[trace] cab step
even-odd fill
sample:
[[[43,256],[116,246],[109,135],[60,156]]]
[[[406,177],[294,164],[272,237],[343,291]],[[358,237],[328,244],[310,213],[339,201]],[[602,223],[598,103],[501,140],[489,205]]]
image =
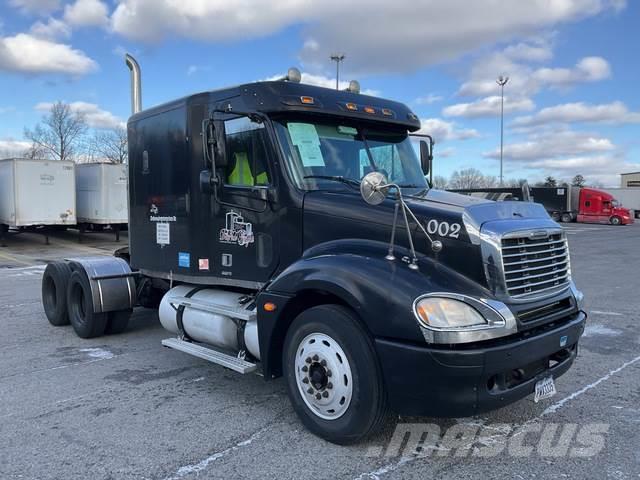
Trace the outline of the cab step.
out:
[[[178,338],[168,338],[161,341],[163,346],[174,349],[228,368],[242,374],[251,373],[257,369],[257,364],[252,363],[229,354],[216,350],[211,347],[206,347],[193,343],[182,340]]]

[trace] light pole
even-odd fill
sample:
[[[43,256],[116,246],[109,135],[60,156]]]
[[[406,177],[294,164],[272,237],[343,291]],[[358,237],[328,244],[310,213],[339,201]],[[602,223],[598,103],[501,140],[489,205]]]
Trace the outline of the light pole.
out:
[[[341,62],[345,59],[345,55],[343,54],[335,54],[330,56],[331,60],[336,62],[336,90],[339,90],[339,70],[340,62]]]
[[[509,77],[505,77],[501,75],[495,82],[501,87],[501,111],[500,134],[500,186],[503,187],[503,147],[504,131],[503,127],[504,117],[504,87],[507,83],[509,81]]]

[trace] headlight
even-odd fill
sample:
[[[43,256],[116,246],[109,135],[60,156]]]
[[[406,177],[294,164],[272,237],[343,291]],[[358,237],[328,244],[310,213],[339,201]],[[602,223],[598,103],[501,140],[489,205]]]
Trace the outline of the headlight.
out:
[[[471,297],[466,295],[450,292],[434,292],[417,297],[413,304],[413,311],[425,339],[428,343],[439,344],[457,344],[474,342],[511,335],[517,332],[517,322],[512,313],[506,305],[496,300]]]
[[[421,324],[427,328],[442,329],[478,326],[487,324],[485,318],[473,307],[460,301],[446,298],[433,298],[424,298],[418,301],[415,306],[415,312]]]

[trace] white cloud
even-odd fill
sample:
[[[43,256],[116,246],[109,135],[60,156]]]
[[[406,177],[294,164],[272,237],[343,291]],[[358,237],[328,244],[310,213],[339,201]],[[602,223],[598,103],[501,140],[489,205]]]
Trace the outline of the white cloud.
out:
[[[26,141],[21,141],[10,139],[4,139],[0,141],[0,158],[6,158],[19,157],[23,156],[26,151],[30,148],[31,144]]]
[[[619,181],[619,173],[623,171],[631,171],[640,165],[631,163],[626,160],[624,152],[620,149],[609,139],[593,133],[573,131],[556,127],[550,127],[537,132],[527,137],[526,141],[505,145],[504,150],[505,167],[508,172],[527,170],[534,176],[541,178],[549,175],[559,179],[569,179],[577,174],[581,174],[590,182],[600,182],[606,185],[617,185]],[[499,147],[492,151],[483,153],[483,157],[498,160],[500,156]]]
[[[454,156],[456,152],[456,150],[455,149],[451,147],[447,147],[447,148],[435,150],[434,155],[440,158],[449,158]]]
[[[259,0],[239,0],[224,2],[197,0],[120,0],[111,18],[112,30],[126,37],[155,43],[173,35],[210,41],[254,38],[269,34],[295,24],[304,24],[303,34],[308,46],[301,49],[301,58],[305,65],[326,64],[330,54],[339,47],[345,48],[349,70],[359,74],[414,70],[423,66],[453,59],[482,47],[532,34],[540,30],[620,8],[621,0],[533,0],[525,2],[512,2],[508,8],[494,0],[450,0],[446,2],[414,2],[403,5],[385,0],[326,0],[322,2],[310,2],[306,0],[289,0],[282,2],[266,2]],[[536,55],[530,51],[526,55]]]
[[[198,73],[203,72],[207,72],[211,70],[211,67],[207,66],[195,65],[189,65],[187,69],[187,76],[192,76]]]
[[[540,178],[551,176],[557,179],[570,179],[579,174],[583,175],[588,183],[595,182],[608,186],[620,187],[620,173],[626,171],[640,171],[640,164],[626,161],[623,154],[615,153],[587,156],[575,156],[559,158],[545,158],[529,162],[518,166],[530,171]],[[507,163],[506,168],[510,169]]]
[[[55,18],[51,17],[46,22],[38,21],[31,26],[30,33],[35,37],[47,40],[53,40],[61,38],[69,38],[71,35],[71,28],[64,22]]]
[[[554,87],[565,87],[572,86],[578,83],[599,81],[608,78],[611,74],[610,67],[607,61],[600,57],[586,57],[579,61],[574,68],[542,68],[533,72],[533,80],[537,81],[542,85],[548,85]]]
[[[59,8],[60,4],[60,0],[9,0],[9,4],[14,7],[17,8],[26,13],[45,14],[49,13]]]
[[[538,44],[522,43],[512,45],[504,49],[504,55],[513,60],[517,60],[533,62],[540,62],[552,59],[553,53],[548,43],[543,42]]]
[[[97,69],[97,64],[83,52],[68,45],[36,37],[30,34],[21,33],[11,37],[0,37],[0,70],[13,71],[32,74],[49,73],[56,73],[72,75],[80,75],[89,73]]]
[[[92,103],[77,101],[69,104],[71,111],[79,114],[83,116],[90,127],[101,129],[110,129],[120,127],[124,128],[126,124],[124,121],[110,112],[100,108],[98,105]],[[48,112],[53,104],[50,102],[41,102],[36,105],[35,109],[42,112]]]
[[[562,157],[578,156],[589,154],[612,152],[617,148],[609,139],[593,134],[568,130],[540,132],[530,136],[526,142],[508,144],[504,146],[503,154],[505,159],[524,161],[530,165],[546,159],[555,159]],[[482,155],[486,158],[500,159],[500,152],[498,148]]]
[[[480,117],[495,116],[500,114],[501,106],[501,96],[490,96],[468,103],[460,103],[449,106],[443,109],[443,115],[450,117]],[[533,110],[536,106],[530,98],[511,98],[505,94],[504,103],[504,113],[507,114],[524,111]]]
[[[534,69],[523,63],[514,62],[505,52],[511,47],[508,47],[505,51],[496,53],[487,58],[482,59],[472,68],[471,79],[462,84],[458,92],[459,96],[482,96],[499,94],[500,88],[495,81],[498,74],[503,74],[509,76],[509,81],[505,87],[505,92],[516,92],[517,95],[530,96],[536,94],[544,87],[559,88],[569,88],[580,83],[600,81],[610,77],[612,71],[607,61],[600,57],[586,57],[582,59],[572,68],[553,68],[545,67]]]
[[[620,124],[627,123],[640,123],[640,113],[629,111],[625,104],[619,101],[606,104],[595,105],[581,102],[563,104],[545,108],[542,109],[534,115],[518,117],[512,123],[513,126],[522,127],[545,125],[552,123],[571,123],[575,122]]]
[[[429,95],[422,96],[415,99],[414,102],[415,103],[419,105],[427,105],[439,102],[443,100],[444,98],[443,96],[434,94],[427,94]]]
[[[65,20],[70,24],[76,26],[105,26],[108,22],[108,9],[105,3],[99,0],[77,0],[72,4],[65,6],[64,15]]]
[[[421,128],[418,133],[427,134],[431,135],[436,143],[441,143],[450,140],[463,140],[480,137],[479,133],[474,129],[468,129],[460,128],[453,122],[448,122],[438,118],[431,118],[427,119],[421,119]]]

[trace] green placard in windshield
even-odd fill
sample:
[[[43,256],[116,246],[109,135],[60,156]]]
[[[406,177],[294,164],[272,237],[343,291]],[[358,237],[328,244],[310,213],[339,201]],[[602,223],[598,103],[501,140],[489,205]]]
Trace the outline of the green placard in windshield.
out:
[[[299,154],[302,162],[305,167],[309,167],[326,166],[320,148],[320,140],[316,129],[313,124],[301,123],[293,123],[291,122],[286,125],[292,142],[298,148]]]
[[[345,126],[338,126],[338,131],[340,134],[356,136],[358,133],[357,129],[353,127]]]

